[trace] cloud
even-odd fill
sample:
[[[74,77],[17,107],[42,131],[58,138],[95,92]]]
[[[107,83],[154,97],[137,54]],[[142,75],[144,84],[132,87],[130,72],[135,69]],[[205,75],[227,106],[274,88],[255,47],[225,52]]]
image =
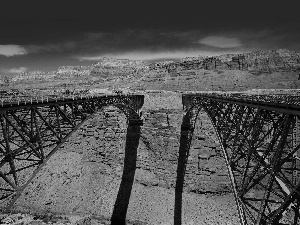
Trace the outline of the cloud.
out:
[[[84,33],[84,38],[88,40],[98,40],[105,36],[107,33],[101,32],[87,32],[89,33]]]
[[[27,71],[27,68],[25,67],[22,67],[18,68],[13,68],[9,70],[8,69],[8,73],[17,73],[17,74]]]
[[[5,57],[10,57],[16,55],[22,55],[27,54],[27,53],[24,47],[17,45],[0,45],[0,55],[7,56]]]
[[[49,43],[41,45],[26,45],[25,47],[28,53],[32,53],[51,52],[67,52],[71,51],[77,47],[77,43],[74,41],[65,41],[67,42],[57,43],[53,43],[49,44]]]
[[[242,44],[239,38],[230,38],[222,36],[208,36],[204,38],[203,38],[198,41],[198,43],[205,45],[211,46],[219,48],[234,48],[242,46]]]
[[[95,56],[80,56],[76,58],[80,61],[98,61],[102,59],[103,57],[114,58],[125,59],[136,60],[140,60],[144,61],[151,60],[169,58],[175,58],[179,59],[188,56],[186,55],[194,56],[198,56],[200,52],[185,52],[181,51],[167,52],[158,52],[138,51],[133,51],[131,52],[109,53],[97,55]]]
[[[239,36],[221,33],[214,33],[213,36],[204,30],[186,30],[182,31],[154,29],[130,29],[106,32],[86,32],[79,35],[78,34],[60,41],[50,41],[46,43],[38,43],[24,46],[28,54],[68,54],[74,56],[80,56],[81,60],[97,61],[97,57],[101,57],[106,54],[118,54],[131,52],[135,52],[134,56],[131,53],[130,57],[134,57],[138,51],[148,54],[139,54],[143,57],[152,58],[154,53],[157,54],[165,54],[174,55],[174,52],[178,52],[201,51],[217,51],[218,49],[209,45],[199,45],[199,39],[205,41],[208,37],[203,36],[203,33],[207,33],[207,36],[212,37],[239,37]],[[225,47],[223,42],[223,49],[229,48],[228,43],[227,42]],[[243,40],[247,40],[244,37]]]
[[[76,58],[80,61],[98,61],[102,59],[104,57],[135,60],[139,60],[146,61],[150,60],[167,59],[180,59],[186,57],[196,57],[200,55],[210,56],[214,56],[219,55],[230,53],[242,53],[238,51],[207,51],[199,50],[201,51],[194,50],[196,51],[189,50],[191,51],[163,51],[159,52],[141,51],[134,51],[121,53],[105,54],[101,54],[94,56],[77,56]]]

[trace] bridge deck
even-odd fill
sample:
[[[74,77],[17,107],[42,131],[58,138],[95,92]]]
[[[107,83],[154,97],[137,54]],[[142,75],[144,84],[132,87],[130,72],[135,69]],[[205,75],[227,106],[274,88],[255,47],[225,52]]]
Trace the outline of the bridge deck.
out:
[[[298,95],[275,94],[271,95],[255,95],[243,94],[237,93],[239,94],[235,94],[229,93],[231,94],[203,93],[196,93],[192,94],[183,94],[183,97],[195,97],[195,99],[200,98],[216,100],[220,102],[226,102],[235,104],[248,106],[267,110],[296,115],[300,116],[300,96]],[[193,100],[196,101],[198,100]]]
[[[59,96],[55,95],[39,96],[34,97],[30,96],[11,96],[13,97],[1,96],[0,99],[0,109],[3,108],[12,108],[17,107],[19,108],[30,104],[32,105],[36,105],[40,106],[47,105],[54,103],[60,103],[58,102],[65,103],[72,102],[77,101],[75,102],[85,101],[88,99],[109,98],[121,97],[134,96],[143,96],[141,95],[131,94],[129,95],[65,95]]]

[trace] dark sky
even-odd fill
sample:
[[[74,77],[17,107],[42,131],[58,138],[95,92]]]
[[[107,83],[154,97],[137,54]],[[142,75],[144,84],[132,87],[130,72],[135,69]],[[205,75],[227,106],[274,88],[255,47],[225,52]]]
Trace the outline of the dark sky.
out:
[[[260,49],[265,50],[271,49],[286,48],[292,50],[300,50],[300,0],[277,1],[264,0],[256,1],[217,0],[197,1],[192,0],[178,1],[157,0],[147,1],[113,0],[105,1],[101,0],[69,1],[3,0],[0,4],[0,74],[13,74],[20,71],[35,70],[54,70],[63,65],[90,65],[103,56],[141,60],[178,59],[185,56],[214,55],[218,54],[247,52]]]

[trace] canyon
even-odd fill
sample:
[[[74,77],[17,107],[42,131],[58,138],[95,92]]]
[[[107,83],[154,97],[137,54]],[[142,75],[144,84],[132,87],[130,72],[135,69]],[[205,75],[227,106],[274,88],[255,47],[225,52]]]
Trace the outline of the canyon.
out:
[[[293,89],[297,90],[300,86],[299,76],[300,70],[300,56],[298,52],[281,49],[270,51],[259,51],[241,54],[230,54],[213,57],[202,56],[185,58],[178,62],[168,61],[153,63],[105,58],[90,66],[62,66],[57,71],[45,72],[38,71],[23,73],[9,79],[3,76],[0,82],[3,96],[34,95],[92,94],[135,93],[145,94],[143,110],[144,123],[141,129],[134,182],[127,218],[129,224],[173,224],[174,196],[178,152],[179,148],[180,128],[184,112],[182,107],[181,94],[196,91],[250,91],[254,93],[288,93]],[[78,216],[91,218],[86,224],[108,224],[112,212],[122,175],[126,134],[126,117],[117,108],[109,107],[97,113],[83,124],[53,156],[25,190],[12,208],[13,212],[30,213],[34,212],[40,215],[62,215],[71,217]],[[238,215],[219,141],[208,117],[203,111],[198,118],[187,165],[184,187],[183,214],[183,224],[238,224]],[[73,222],[69,219],[65,224]]]
[[[11,211],[27,213],[34,212],[42,214],[51,213],[61,215],[88,215],[92,218],[101,218],[108,221],[112,212],[122,175],[126,134],[126,117],[116,108],[108,107],[85,122],[51,158],[26,189],[14,205]],[[174,190],[176,179],[176,173],[180,134],[180,128],[183,112],[181,98],[181,94],[173,92],[156,92],[150,94],[146,94],[143,109],[144,124],[141,128],[141,136],[137,153],[137,164],[127,217],[128,223],[139,224],[173,224]],[[211,224],[215,223],[226,224],[238,224],[238,218],[225,163],[221,153],[216,134],[207,115],[203,112],[198,119],[187,166],[184,186],[183,215],[183,224]]]

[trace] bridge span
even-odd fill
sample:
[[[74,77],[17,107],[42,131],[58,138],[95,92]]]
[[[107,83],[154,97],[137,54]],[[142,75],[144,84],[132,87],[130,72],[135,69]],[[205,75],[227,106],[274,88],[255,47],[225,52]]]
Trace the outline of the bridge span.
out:
[[[300,163],[300,96],[274,95],[214,94],[202,94],[183,94],[182,101],[185,112],[182,122],[175,193],[174,224],[181,224],[182,196],[185,172],[188,157],[195,126],[199,112],[203,110],[208,114],[217,133],[232,185],[241,224],[299,224],[300,188],[300,175],[299,171]],[[144,95],[115,95],[107,96],[46,98],[39,97],[32,100],[27,99],[10,102],[0,102],[0,204],[9,209],[45,163],[59,148],[64,141],[91,115],[106,106],[112,105],[122,110],[126,116],[128,124],[126,140],[123,176],[112,216],[112,224],[119,224],[120,221],[125,223],[127,208],[123,203],[129,201],[134,172],[136,168],[135,161],[140,135],[140,127],[143,123],[141,111],[144,101]]]
[[[114,96],[86,96],[84,97],[74,96],[23,98],[15,99],[15,101],[2,101],[0,108],[0,121],[1,125],[0,136],[0,196],[1,206],[6,205],[9,207],[20,195],[24,189],[34,176],[45,163],[59,148],[77,128],[93,114],[106,106],[114,106],[120,109],[126,115],[128,124],[127,133],[134,134],[137,132],[137,135],[127,136],[129,147],[139,135],[136,128],[142,126],[141,112],[141,108],[144,102],[144,96],[140,95],[116,95]]]
[[[221,94],[185,94],[183,98],[183,105],[185,112],[181,128],[181,134],[177,174],[175,211],[174,216],[175,224],[181,224],[181,204],[180,206],[186,164],[197,117],[200,111],[204,110],[209,116],[216,131],[222,148],[237,205],[241,224],[299,224],[300,186],[299,172],[300,166],[300,97],[287,95],[269,95]]]

